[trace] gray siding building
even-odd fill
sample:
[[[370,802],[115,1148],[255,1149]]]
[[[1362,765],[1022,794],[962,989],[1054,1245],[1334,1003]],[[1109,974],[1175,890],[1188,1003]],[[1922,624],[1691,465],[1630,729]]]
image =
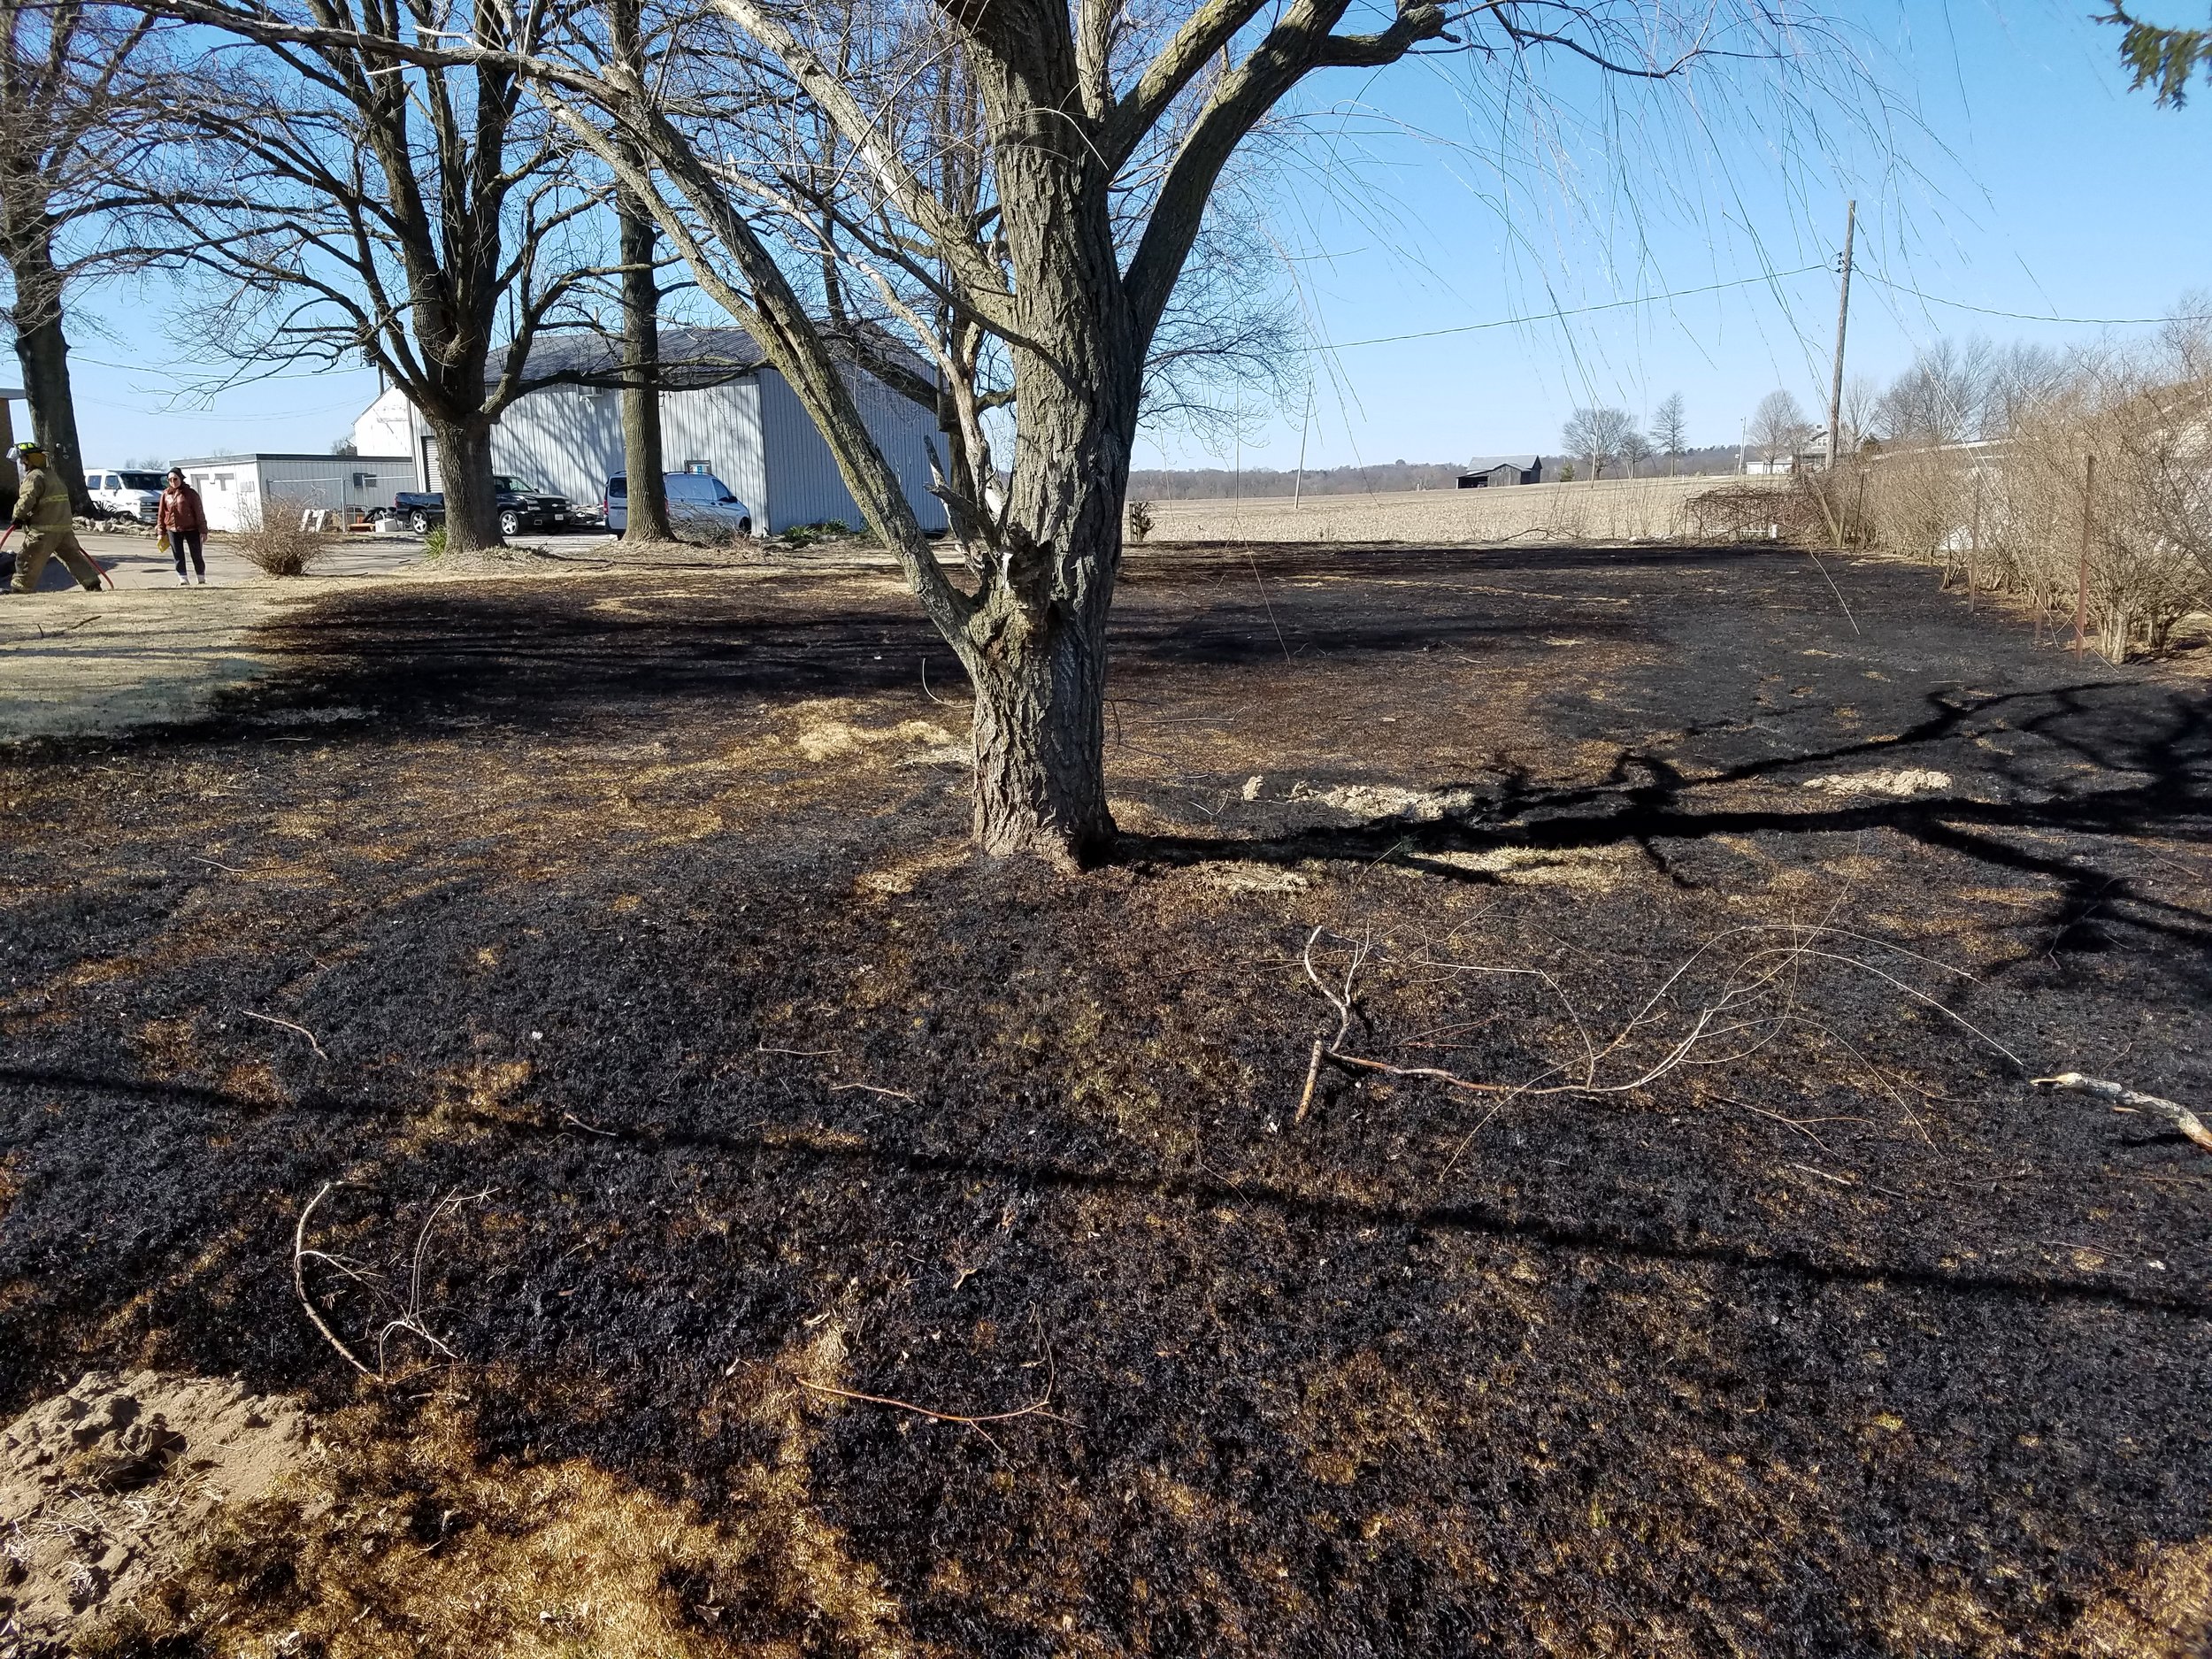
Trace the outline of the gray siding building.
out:
[[[180,460],[173,464],[200,495],[211,530],[234,531],[251,524],[293,519],[307,509],[335,510],[345,522],[391,504],[395,493],[412,487],[413,469],[407,455],[256,454]]]
[[[787,384],[741,329],[664,329],[661,412],[664,465],[668,471],[711,472],[745,502],[761,534],[833,519],[858,528],[864,520],[826,442]],[[572,377],[526,394],[503,411],[492,434],[493,469],[584,504],[603,502],[609,477],[625,471],[619,390],[610,385],[618,364],[610,345],[588,335],[549,337],[532,353],[531,375]],[[855,367],[845,375],[870,432],[901,478],[909,502],[926,532],[947,528],[946,510],[930,491],[934,414]],[[436,440],[396,388],[388,392],[355,423],[357,448],[389,447],[392,434],[405,431],[417,488],[439,489]]]

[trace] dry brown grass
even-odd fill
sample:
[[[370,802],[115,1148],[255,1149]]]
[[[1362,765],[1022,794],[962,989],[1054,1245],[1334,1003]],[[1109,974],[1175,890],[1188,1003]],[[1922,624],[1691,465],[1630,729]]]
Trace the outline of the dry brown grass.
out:
[[[1693,498],[1716,485],[1709,476],[1585,481],[1494,489],[1419,491],[1387,495],[1310,496],[1294,504],[1286,497],[1152,503],[1153,541],[1173,543],[1234,542],[1397,542],[1433,545],[1529,541],[1609,542],[1681,539],[1697,533],[1686,508]],[[1740,480],[1755,489],[1787,485],[1787,479]]]

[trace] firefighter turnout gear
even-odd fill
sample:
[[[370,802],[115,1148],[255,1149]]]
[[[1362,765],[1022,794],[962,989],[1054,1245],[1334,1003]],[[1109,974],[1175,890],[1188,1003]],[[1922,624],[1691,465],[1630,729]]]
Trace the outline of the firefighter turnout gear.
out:
[[[12,518],[23,533],[12,590],[19,594],[35,592],[49,557],[58,557],[84,588],[96,591],[101,587],[100,572],[83,550],[74,534],[66,486],[35,446],[18,446],[29,466],[23,478]]]

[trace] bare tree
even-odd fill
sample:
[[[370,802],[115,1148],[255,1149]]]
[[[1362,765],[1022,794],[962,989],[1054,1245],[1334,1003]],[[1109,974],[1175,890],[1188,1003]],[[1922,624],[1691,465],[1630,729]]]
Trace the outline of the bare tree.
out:
[[[1151,361],[1221,180],[1246,141],[1309,80],[1333,68],[1379,70],[1417,49],[1456,49],[1520,88],[1555,53],[1627,85],[1664,85],[1709,61],[1801,61],[1811,19],[1742,0],[1603,0],[1543,7],[1517,0],[1394,0],[1371,31],[1348,27],[1352,0],[1210,0],[1155,9],[1092,0],[925,4],[919,0],[718,0],[695,31],[696,54],[666,82],[641,80],[609,57],[596,25],[575,12],[480,0],[467,35],[377,42],[394,63],[495,65],[530,79],[547,108],[650,209],[703,292],[752,334],[822,431],[863,513],[892,551],[974,685],[975,839],[985,850],[1081,860],[1112,835],[1103,771],[1106,621],[1115,589],[1129,463]],[[898,330],[946,400],[940,488],[974,580],[965,585],[937,557],[864,414],[851,369],[873,366],[864,342],[841,341],[821,276],[825,252]],[[156,0],[169,13],[330,50],[339,30],[278,18],[253,0]]]
[[[621,400],[626,481],[625,540],[666,542],[675,538],[669,513],[661,421],[659,332],[660,291],[656,260],[658,231],[649,207],[633,190],[617,182],[614,196],[618,223],[623,353]],[[642,84],[648,73],[648,53],[640,0],[608,0],[608,31],[611,53],[626,74]],[[644,170],[647,159],[634,143],[625,142],[625,160],[633,172]]]
[[[1846,380],[1840,411],[1843,445],[1848,451],[1856,452],[1875,431],[1880,403],[1880,389],[1872,378],[1864,374],[1853,374]]]
[[[1779,388],[1767,395],[1755,408],[1747,430],[1748,439],[1770,470],[1779,463],[1792,458],[1809,439],[1815,428],[1793,395]]]
[[[205,303],[186,326],[210,334],[239,360],[265,365],[370,363],[400,388],[432,429],[449,547],[462,552],[499,543],[489,435],[498,413],[535,384],[528,357],[540,333],[572,306],[582,286],[615,267],[588,264],[566,245],[597,200],[565,167],[557,130],[527,98],[518,70],[493,55],[463,65],[414,66],[390,56],[395,44],[451,33],[442,0],[365,0],[357,12],[341,12],[332,0],[301,0],[311,41],[272,43],[246,60],[214,53],[197,70],[206,92],[182,112],[195,134],[201,178],[175,210],[204,234],[190,258],[209,278]],[[478,7],[474,28],[499,39],[495,14]],[[318,28],[343,16],[344,29]]]
[[[125,212],[143,203],[142,186],[156,138],[148,107],[152,75],[142,60],[153,25],[144,14],[97,4],[0,0],[0,244],[10,283],[16,348],[35,434],[65,481],[75,512],[89,512],[68,361],[66,298],[73,287],[96,273],[144,257],[143,250],[115,234]],[[12,478],[12,457],[0,469]]]
[[[1635,478],[1637,466],[1650,458],[1655,452],[1651,442],[1641,431],[1632,426],[1621,437],[1617,448],[1618,457],[1627,466],[1629,477]]]
[[[1563,428],[1563,446],[1570,452],[1588,459],[1593,480],[1602,477],[1604,465],[1621,455],[1624,442],[1636,431],[1632,419],[1625,411],[1608,406],[1594,406],[1577,409]]]
[[[1673,475],[1677,459],[1687,447],[1688,430],[1686,405],[1679,391],[1671,394],[1661,403],[1654,415],[1650,436],[1658,451],[1668,458],[1670,477]]]

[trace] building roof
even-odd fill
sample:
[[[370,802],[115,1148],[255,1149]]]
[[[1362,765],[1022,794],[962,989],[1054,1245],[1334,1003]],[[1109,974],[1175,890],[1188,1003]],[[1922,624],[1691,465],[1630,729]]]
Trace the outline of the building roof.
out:
[[[236,465],[265,461],[303,461],[326,462],[344,466],[363,464],[389,464],[401,466],[411,465],[411,457],[404,455],[371,456],[336,455],[326,452],[255,452],[180,459],[152,468],[127,470],[166,471],[172,468]],[[98,469],[120,471],[127,469],[117,467]]]
[[[1490,472],[1502,466],[1511,466],[1522,471],[1531,470],[1540,465],[1540,457],[1532,454],[1479,457],[1471,462],[1465,471],[1471,473]]]
[[[743,328],[663,326],[659,336],[662,388],[689,389],[723,384],[756,371],[767,359],[757,342]],[[596,334],[547,334],[532,341],[525,372],[534,380],[562,376],[573,385],[618,385],[623,357],[619,337]],[[496,348],[492,355],[495,365],[502,360],[504,348]],[[499,378],[496,370],[488,373],[488,385],[495,385]]]
[[[663,325],[659,332],[660,380],[663,390],[695,389],[725,384],[757,371],[767,364],[767,355],[748,331],[735,326],[702,326]],[[623,345],[618,336],[596,333],[541,334],[532,342],[525,370],[534,382],[557,379],[571,384],[611,388],[619,385]],[[882,328],[863,322],[852,325],[867,334],[870,351],[899,364],[913,373],[933,381],[934,370],[910,348]],[[501,362],[503,348],[494,348],[493,364]],[[488,373],[487,387],[497,384],[496,371]],[[832,349],[838,351],[841,342],[833,337]],[[851,356],[849,347],[839,355]]]

